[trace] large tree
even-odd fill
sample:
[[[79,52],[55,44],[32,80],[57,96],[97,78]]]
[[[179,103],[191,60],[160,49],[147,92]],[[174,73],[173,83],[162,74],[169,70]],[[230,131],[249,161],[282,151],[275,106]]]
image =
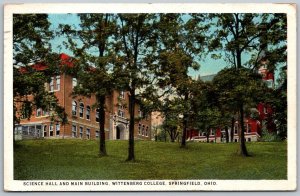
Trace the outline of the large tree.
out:
[[[135,160],[134,145],[134,136],[135,114],[135,106],[140,94],[146,89],[153,79],[150,74],[149,70],[155,60],[155,56],[157,48],[156,30],[155,25],[157,21],[157,14],[118,14],[118,38],[116,43],[119,62],[122,62],[122,66],[116,72],[116,76],[123,89],[129,92],[129,112],[130,116],[129,125],[129,139],[128,156],[127,160],[130,161]]]
[[[254,14],[250,13],[248,14],[235,13],[231,14],[209,14],[212,26],[214,29],[211,36],[210,49],[224,54],[231,66],[235,68],[236,75],[240,74],[242,67],[248,67],[257,71],[263,62],[267,60],[272,63],[268,63],[269,70],[273,71],[278,63],[285,61],[286,49],[285,41],[286,39],[286,16],[283,14]],[[243,118],[244,118],[244,102],[242,99],[237,104],[239,115],[241,130],[243,134],[245,130]],[[247,156],[247,152],[242,133],[241,135],[241,151],[244,156]],[[215,53],[211,54],[215,58],[220,58],[222,55]],[[283,54],[283,58],[281,57],[276,60],[279,52]],[[233,80],[239,80],[238,77],[234,77]]]
[[[21,117],[30,118],[34,109],[41,108],[48,111],[52,110],[52,120],[57,120],[63,123],[67,123],[67,117],[62,107],[58,105],[57,99],[53,93],[46,90],[44,84],[50,81],[52,76],[60,73],[59,66],[60,62],[59,55],[52,52],[49,42],[53,37],[52,33],[49,29],[50,25],[47,14],[15,14],[13,17],[13,75],[14,79],[13,84],[14,110],[14,124],[18,123]],[[45,67],[45,69],[39,72],[38,67]]]
[[[256,107],[259,102],[264,101],[265,95],[267,88],[265,84],[261,79],[261,76],[257,73],[251,70],[246,68],[242,68],[238,69],[238,73],[235,68],[226,68],[218,73],[214,79],[213,82],[219,94],[218,98],[220,103],[231,107],[235,107],[239,108],[239,120],[238,118],[240,129],[239,135],[240,137],[240,151],[241,155],[245,156],[249,155],[246,148],[244,135],[245,131],[244,123],[245,111],[251,108]]]
[[[190,70],[199,70],[199,60],[202,56],[205,47],[204,46],[205,41],[204,34],[206,27],[201,22],[203,19],[201,14],[194,14],[190,15],[184,14],[160,14],[160,20],[158,24],[159,33],[160,49],[158,56],[158,71],[156,72],[156,76],[161,76],[158,85],[163,88],[167,87],[171,87],[172,90],[171,100],[174,96],[181,100],[181,105],[183,106],[182,115],[182,130],[181,147],[186,147],[186,136],[191,107],[190,106],[190,98],[192,85],[193,81],[189,73]]]
[[[116,57],[112,42],[117,32],[116,29],[116,15],[112,14],[78,14],[80,21],[79,27],[73,27],[69,25],[60,25],[63,34],[67,36],[68,40],[65,44],[74,54],[75,58],[73,62],[75,66],[69,71],[77,78],[78,84],[74,90],[74,95],[90,96],[95,95],[96,99],[95,107],[99,113],[99,123],[100,135],[99,156],[103,156],[107,155],[105,143],[105,101],[107,96],[111,95],[111,92],[116,88],[112,71],[114,67],[119,65],[115,57]]]

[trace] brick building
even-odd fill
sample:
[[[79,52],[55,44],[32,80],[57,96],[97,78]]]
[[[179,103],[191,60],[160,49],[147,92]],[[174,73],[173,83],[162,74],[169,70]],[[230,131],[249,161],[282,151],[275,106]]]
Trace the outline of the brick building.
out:
[[[95,96],[87,97],[79,96],[73,99],[71,95],[73,89],[77,84],[77,79],[67,74],[63,73],[62,74],[51,77],[51,81],[45,84],[45,88],[51,92],[53,92],[58,99],[59,105],[65,108],[65,112],[68,114],[68,123],[64,125],[57,121],[53,121],[51,117],[51,111],[44,111],[40,108],[36,109],[29,120],[26,118],[21,119],[20,124],[16,125],[15,134],[18,139],[29,137],[42,138],[73,138],[92,139],[99,138],[99,117],[97,108],[94,107],[96,100]],[[110,95],[106,97],[105,128],[105,135],[107,140],[125,140],[129,138],[129,113],[128,109],[129,97],[128,92],[122,91],[113,91]],[[136,104],[135,109],[135,117],[141,117],[139,121],[135,123],[134,135],[136,139],[140,139],[151,140],[151,117],[144,117],[139,104]],[[33,66],[38,72],[47,69],[47,66],[38,64]],[[62,61],[66,61],[71,58],[64,53],[60,55]]]
[[[246,132],[245,133],[245,139],[247,142],[256,141],[261,137],[262,131],[262,124],[264,120],[267,129],[270,133],[275,130],[275,125],[271,117],[273,112],[272,107],[264,103],[259,103],[255,109],[258,113],[258,118],[254,119],[250,117],[244,117],[244,124]],[[189,129],[187,132],[186,138],[189,140],[203,142],[209,141],[210,142],[217,142],[217,143],[226,141],[226,136],[224,128],[218,128],[214,129],[210,129],[209,135],[205,135],[208,133],[193,129]],[[275,88],[274,81],[274,73],[268,70],[266,66],[264,65],[258,69],[258,73],[262,74],[262,80],[266,83],[269,88]],[[238,121],[235,121],[232,132],[230,127],[228,127],[229,142],[238,142],[240,137],[239,138],[239,133],[240,127]],[[203,81],[212,81],[215,75],[206,75],[208,76],[199,77]]]

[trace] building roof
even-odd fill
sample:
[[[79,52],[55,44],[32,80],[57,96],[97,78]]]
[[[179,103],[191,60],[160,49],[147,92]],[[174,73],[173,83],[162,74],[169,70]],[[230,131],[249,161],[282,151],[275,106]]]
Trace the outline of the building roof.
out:
[[[74,59],[72,58],[68,55],[64,53],[59,54],[60,62],[59,66],[65,66],[70,68],[74,66]],[[48,65],[47,65],[43,62],[40,62],[30,65],[31,68],[37,71],[43,71],[47,69],[48,69]],[[27,72],[28,71],[28,67],[20,67],[20,71],[23,73]]]

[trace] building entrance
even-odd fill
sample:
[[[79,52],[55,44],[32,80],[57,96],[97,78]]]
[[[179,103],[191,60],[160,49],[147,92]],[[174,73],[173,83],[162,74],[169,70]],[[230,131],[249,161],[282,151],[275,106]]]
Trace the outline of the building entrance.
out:
[[[125,138],[125,126],[123,124],[119,124],[116,128],[116,139],[119,140],[124,140]]]

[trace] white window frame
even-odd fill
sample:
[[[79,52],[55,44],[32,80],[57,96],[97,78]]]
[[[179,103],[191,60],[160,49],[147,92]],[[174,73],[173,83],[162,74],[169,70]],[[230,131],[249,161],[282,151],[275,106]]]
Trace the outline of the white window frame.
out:
[[[100,136],[100,131],[98,130],[96,130],[95,133],[96,138],[99,138]]]
[[[83,127],[81,125],[79,128],[79,134],[80,138],[83,138]]]
[[[89,105],[87,105],[86,108],[86,119],[89,120],[90,120],[90,113],[91,109]]]
[[[60,76],[56,76],[56,90],[59,91],[60,89],[60,83],[61,85],[60,81],[61,83]]]
[[[76,87],[77,85],[77,78],[72,78],[72,88]]]
[[[37,109],[36,110],[36,117],[41,117],[42,115],[42,110],[43,109],[39,108]]]
[[[77,137],[77,127],[74,123],[72,126],[72,137],[75,138]]]
[[[118,107],[118,116],[124,118],[125,117],[124,106],[120,105]]]
[[[60,124],[58,123],[56,123],[56,130],[55,135],[58,136],[60,135]],[[58,134],[57,135],[57,133],[58,133]]]
[[[72,116],[76,116],[77,114],[77,102],[73,100],[72,103]]]
[[[50,137],[54,136],[53,131],[53,124],[50,124],[49,127],[49,137]],[[52,132],[52,136],[51,134]]]
[[[86,138],[89,139],[90,139],[91,128],[90,130],[90,128],[86,128]]]
[[[83,102],[80,102],[79,107],[79,116],[80,118],[84,118],[84,106]]]
[[[44,137],[47,137],[47,125],[43,125],[44,133]]]
[[[51,79],[49,85],[49,91],[52,92],[54,91],[54,77],[51,77]]]

